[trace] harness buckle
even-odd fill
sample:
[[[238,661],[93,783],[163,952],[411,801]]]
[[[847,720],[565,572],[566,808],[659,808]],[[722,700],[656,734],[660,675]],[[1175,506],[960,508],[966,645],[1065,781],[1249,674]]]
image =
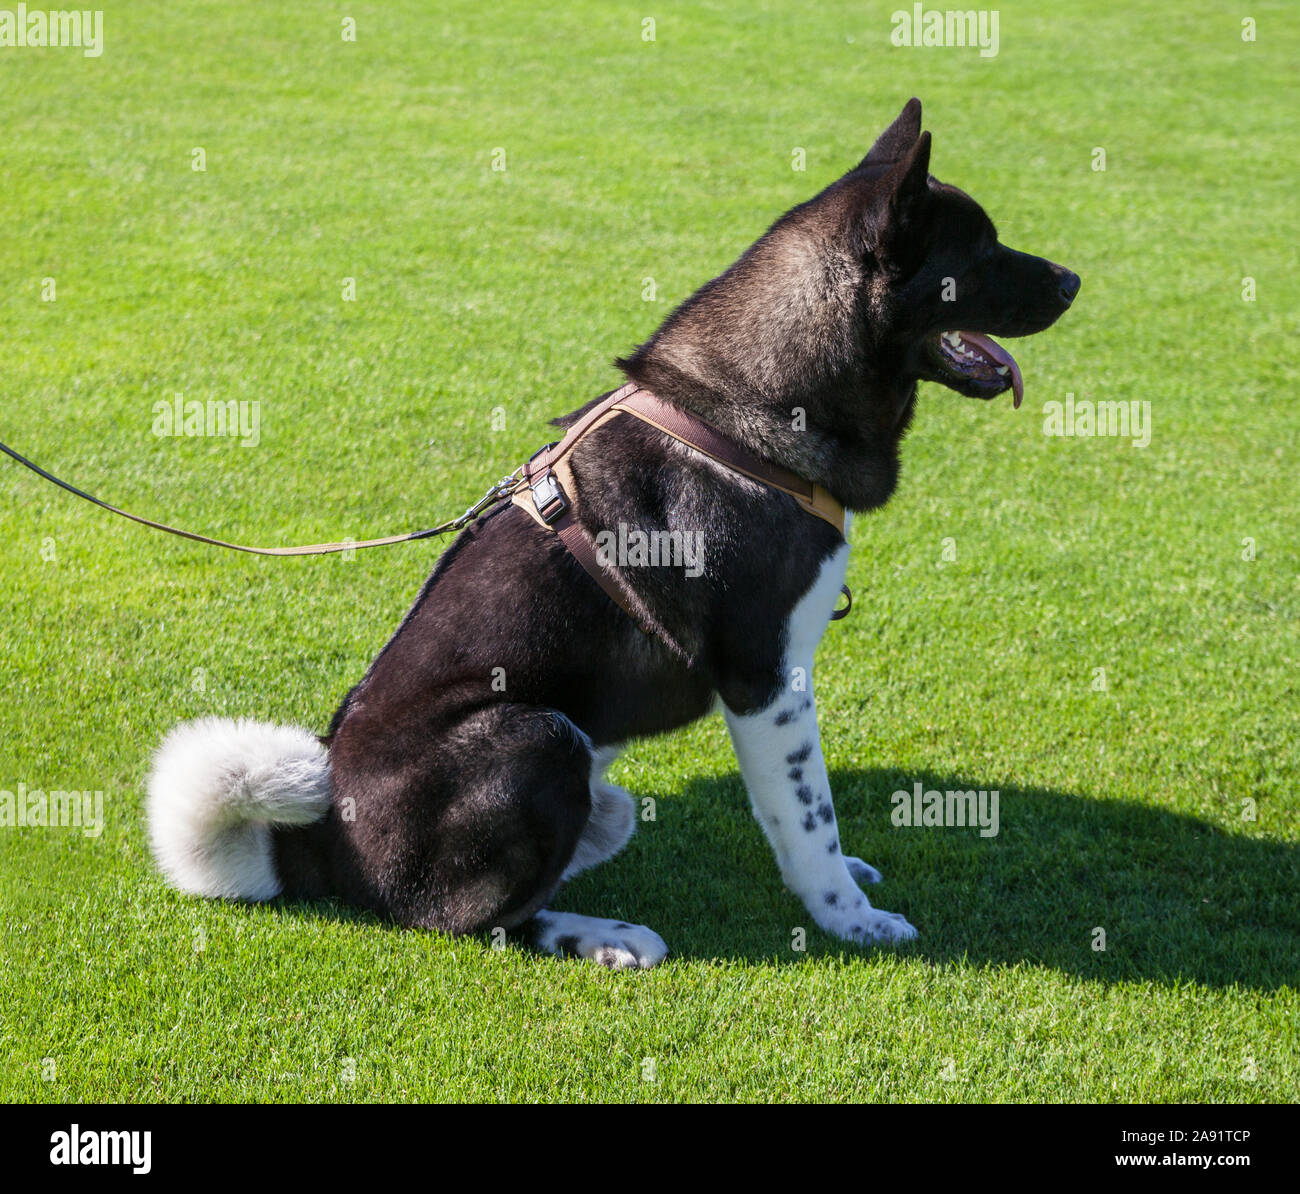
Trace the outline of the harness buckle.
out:
[[[535,478],[529,478],[528,482],[535,508],[542,521],[549,526],[559,519],[569,508],[569,503],[557,480],[548,467]],[[529,462],[530,466],[536,457],[549,449],[543,448]]]

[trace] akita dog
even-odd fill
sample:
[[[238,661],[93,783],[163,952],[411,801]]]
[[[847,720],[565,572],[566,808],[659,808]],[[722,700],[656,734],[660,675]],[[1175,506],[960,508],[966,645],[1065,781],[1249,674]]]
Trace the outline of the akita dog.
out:
[[[1045,330],[1073,303],[1080,281],[1069,269],[1001,245],[991,220],[970,196],[929,176],[931,141],[914,98],[854,169],[781,218],[726,271],[688,298],[639,349],[618,363],[628,383],[560,421],[570,434],[530,464],[513,499],[488,509],[446,550],[401,626],[339,708],[324,738],[302,729],[211,719],[176,728],[160,748],[149,783],[149,821],[157,861],[174,885],[205,896],[253,899],[338,897],[403,923],[462,935],[502,928],[523,934],[540,949],[619,967],[651,967],[667,955],[663,940],[646,926],[547,910],[560,883],[620,851],[636,824],[632,799],[603,775],[622,742],[675,729],[721,705],[756,816],[774,851],[781,876],[823,930],[852,942],[894,942],[916,935],[903,916],[874,908],[859,884],[878,881],[876,869],[842,852],[811,686],[815,649],[843,591],[848,513],[875,509],[890,497],[921,380],[979,399],[1023,390],[1019,368],[990,335],[1017,337]],[[666,551],[634,558],[625,545],[657,541]],[[668,547],[691,544],[693,567]]]

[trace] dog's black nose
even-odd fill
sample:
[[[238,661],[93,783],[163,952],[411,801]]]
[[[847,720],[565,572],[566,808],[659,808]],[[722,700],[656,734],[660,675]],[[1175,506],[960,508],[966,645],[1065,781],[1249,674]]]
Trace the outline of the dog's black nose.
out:
[[[1079,276],[1061,267],[1057,267],[1059,280],[1059,296],[1066,306],[1070,305],[1078,293],[1081,283]]]

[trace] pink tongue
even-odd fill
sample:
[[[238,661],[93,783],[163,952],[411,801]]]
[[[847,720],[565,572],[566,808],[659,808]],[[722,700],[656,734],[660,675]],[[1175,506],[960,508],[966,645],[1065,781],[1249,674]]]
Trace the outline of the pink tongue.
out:
[[[1012,383],[1013,395],[1013,407],[1018,409],[1022,401],[1024,389],[1023,379],[1018,364],[1007,351],[990,338],[981,334],[962,331],[960,335],[964,341],[981,351],[998,365],[1009,368]]]

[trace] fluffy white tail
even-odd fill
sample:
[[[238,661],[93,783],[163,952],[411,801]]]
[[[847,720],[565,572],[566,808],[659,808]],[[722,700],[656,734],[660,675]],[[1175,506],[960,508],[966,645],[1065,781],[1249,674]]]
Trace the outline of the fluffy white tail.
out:
[[[281,886],[273,862],[270,825],[305,825],[321,819],[329,809],[330,797],[327,751],[307,729],[239,720],[207,718],[175,727],[156,753],[148,783],[148,819],[155,860],[171,883],[182,890],[206,896],[264,900],[278,895]]]

